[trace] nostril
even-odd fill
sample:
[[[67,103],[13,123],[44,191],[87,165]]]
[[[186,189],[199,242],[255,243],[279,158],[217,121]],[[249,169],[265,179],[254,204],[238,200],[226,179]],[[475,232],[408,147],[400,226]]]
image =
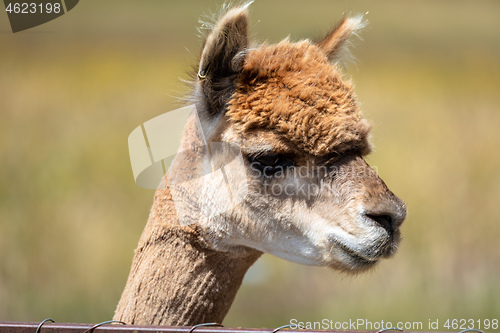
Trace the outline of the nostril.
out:
[[[376,222],[381,226],[388,232],[390,233],[394,231],[393,219],[390,215],[382,214],[378,215],[372,214],[366,214],[366,217]]]

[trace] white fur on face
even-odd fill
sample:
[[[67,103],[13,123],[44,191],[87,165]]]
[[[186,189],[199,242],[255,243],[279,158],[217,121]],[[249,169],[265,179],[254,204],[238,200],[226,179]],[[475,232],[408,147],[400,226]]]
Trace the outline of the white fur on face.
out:
[[[256,173],[245,159],[246,172],[240,172],[242,181],[246,183],[248,193],[242,202],[221,214],[211,217],[203,223],[215,248],[221,251],[238,251],[246,247],[269,253],[287,260],[307,265],[326,266],[347,271],[363,270],[372,266],[381,258],[390,256],[394,251],[399,240],[399,233],[397,229],[390,231],[372,219],[367,214],[371,207],[380,206],[379,201],[391,201],[390,192],[378,177],[361,158],[353,156],[342,160],[329,168],[325,167],[323,173],[309,173],[298,167],[289,168],[279,176],[265,177]],[[237,142],[244,152],[267,151],[274,152],[279,143],[271,144],[268,137],[264,135],[255,135],[249,140],[244,140],[228,128],[222,135],[222,141]],[[215,190],[220,184],[220,180],[214,179],[203,190],[204,205],[222,208],[224,198]],[[224,159],[214,155],[215,164],[222,164]],[[358,174],[359,169],[366,171]]]
[[[389,255],[388,248],[393,246],[391,237],[385,229],[364,217],[364,208],[357,199],[349,198],[348,188],[332,190],[326,187],[320,188],[313,198],[308,198],[298,190],[318,182],[291,176],[273,184],[290,191],[284,195],[272,191],[267,187],[268,193],[258,188],[260,180],[249,179],[249,193],[246,199],[231,212],[211,219],[207,224],[217,249],[225,251],[241,246],[253,248],[293,262],[307,265],[326,266],[349,271],[372,267],[381,257]],[[293,191],[300,194],[294,196]]]

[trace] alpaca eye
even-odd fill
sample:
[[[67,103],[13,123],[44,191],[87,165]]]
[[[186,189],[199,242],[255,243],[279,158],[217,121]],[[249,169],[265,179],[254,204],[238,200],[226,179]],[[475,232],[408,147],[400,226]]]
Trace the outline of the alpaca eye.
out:
[[[284,162],[284,158],[278,155],[266,155],[262,156],[259,156],[254,160],[266,166],[276,166]]]
[[[286,167],[293,166],[294,163],[289,159],[286,157],[282,155],[274,154],[270,154],[266,155],[262,155],[258,156],[253,160],[267,167]]]
[[[294,166],[294,162],[285,156],[277,154],[260,154],[249,158],[252,169],[257,170],[264,174],[266,176],[271,176],[279,171],[283,171],[287,168]]]

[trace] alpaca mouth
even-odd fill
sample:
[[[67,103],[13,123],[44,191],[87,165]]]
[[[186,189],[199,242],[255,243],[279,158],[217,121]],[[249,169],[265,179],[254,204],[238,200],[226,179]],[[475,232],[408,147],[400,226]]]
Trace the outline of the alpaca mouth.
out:
[[[343,254],[348,256],[349,258],[349,262],[352,268],[357,268],[357,269],[370,267],[376,264],[377,263],[379,258],[368,258],[364,256],[358,252],[353,250],[348,247],[343,245],[339,245],[339,247],[343,250]]]
[[[378,244],[372,244],[368,246],[361,246],[358,244],[351,244],[343,240],[336,236],[331,236],[329,239],[333,249],[339,251],[341,260],[343,263],[348,265],[351,270],[362,270],[374,266],[382,258],[387,258],[393,255],[397,247],[397,240],[395,240],[393,236],[390,236],[385,240]]]
[[[380,256],[375,257],[371,256],[368,256],[360,252],[353,249],[347,245],[343,242],[337,239],[333,239],[334,242],[337,247],[338,248],[342,250],[343,254],[347,255],[348,256],[357,261],[367,263],[376,263],[380,257]]]

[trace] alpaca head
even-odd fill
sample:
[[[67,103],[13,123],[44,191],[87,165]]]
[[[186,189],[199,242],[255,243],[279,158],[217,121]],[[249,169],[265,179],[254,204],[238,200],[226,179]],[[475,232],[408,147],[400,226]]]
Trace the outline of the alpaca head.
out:
[[[247,32],[248,16],[245,6],[230,10],[220,18],[206,38],[200,60],[194,96],[201,124],[208,141],[235,144],[241,151],[245,172],[239,176],[247,188],[247,193],[241,202],[222,213],[199,222],[212,247],[218,250],[240,252],[255,250],[269,253],[302,264],[326,266],[345,271],[359,271],[371,267],[381,259],[394,254],[400,239],[399,228],[406,215],[406,208],[362,158],[372,150],[369,141],[370,124],[362,118],[351,84],[342,77],[336,66],[345,51],[348,38],[363,22],[358,18],[346,18],[320,42],[314,43],[307,40],[295,43],[286,40],[274,45],[253,46],[249,44]],[[223,155],[227,150],[212,150],[212,163],[224,163]],[[204,199],[212,205],[223,205],[217,193],[212,193]]]

